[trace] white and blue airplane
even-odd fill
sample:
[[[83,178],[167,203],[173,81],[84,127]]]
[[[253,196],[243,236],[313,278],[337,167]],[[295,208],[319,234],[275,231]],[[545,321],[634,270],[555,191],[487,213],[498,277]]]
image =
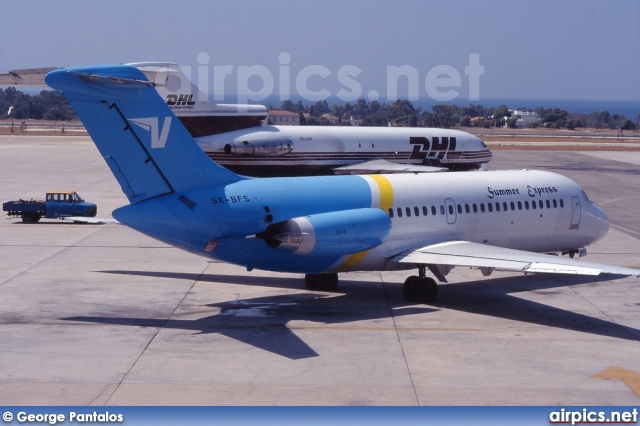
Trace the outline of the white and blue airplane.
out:
[[[438,284],[425,273],[429,271],[441,282],[455,266],[478,268],[485,276],[497,269],[533,273],[640,275],[640,270],[590,262],[547,253],[583,254],[585,247],[605,237],[609,224],[606,214],[588,198],[579,185],[564,176],[544,171],[495,171],[463,173],[391,174],[265,178],[259,179],[243,177],[209,160],[141,71],[132,66],[114,65],[55,70],[46,76],[46,84],[65,93],[131,203],[114,211],[113,216],[125,225],[154,238],[199,255],[257,269],[304,274],[309,289],[333,289],[341,272],[364,270],[389,270],[418,269],[419,273],[407,279],[402,290],[407,301],[431,303],[436,299]]]

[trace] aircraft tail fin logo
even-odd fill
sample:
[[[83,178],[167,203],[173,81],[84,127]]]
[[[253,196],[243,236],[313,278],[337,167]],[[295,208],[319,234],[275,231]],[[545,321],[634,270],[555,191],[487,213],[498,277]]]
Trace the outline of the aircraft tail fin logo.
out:
[[[136,203],[152,198],[172,193],[177,193],[199,188],[236,182],[244,178],[213,162],[198,145],[152,86],[142,71],[134,67],[118,65],[107,65],[57,70],[48,74],[44,80],[52,87],[61,90],[71,104],[130,201]]]
[[[165,119],[161,130],[160,131],[158,117],[153,117],[129,119],[130,122],[138,126],[151,133],[151,148],[164,148],[168,138],[172,117],[167,116]]]

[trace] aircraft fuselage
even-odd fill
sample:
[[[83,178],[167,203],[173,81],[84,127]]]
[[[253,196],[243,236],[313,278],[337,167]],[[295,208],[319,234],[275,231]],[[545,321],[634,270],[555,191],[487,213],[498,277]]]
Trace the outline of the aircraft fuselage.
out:
[[[411,174],[326,177],[251,179],[230,184],[169,195],[126,206],[113,213],[117,219],[141,232],[198,254],[253,268],[285,272],[319,273],[332,271],[404,269],[414,266],[387,261],[392,254],[444,241],[469,241],[493,246],[538,252],[561,252],[584,247],[602,238],[608,230],[608,218],[571,179],[553,173],[538,171],[496,171],[455,174]],[[284,226],[270,233],[277,248],[269,245],[264,231],[291,218],[312,222],[314,236],[304,232],[288,235]],[[385,229],[388,217],[388,231],[371,234],[369,229],[351,229],[350,211],[358,216],[371,214],[379,229]],[[294,252],[296,245],[306,237],[313,239],[305,251]],[[185,208],[172,212],[163,205],[174,205],[180,201]],[[384,212],[385,218],[379,217],[376,212]]]
[[[475,169],[491,160],[492,153],[478,137],[465,132],[447,129],[426,128],[321,126],[263,126],[214,135],[197,139],[199,145],[212,160],[236,172],[253,176],[280,176],[312,174],[334,174],[334,168],[380,159],[396,163],[447,167],[456,170]]]

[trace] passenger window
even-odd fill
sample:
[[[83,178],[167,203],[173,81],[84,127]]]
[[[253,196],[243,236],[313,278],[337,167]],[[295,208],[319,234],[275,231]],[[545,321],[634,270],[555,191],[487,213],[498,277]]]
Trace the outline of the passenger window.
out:
[[[539,200],[539,208],[542,209],[544,208],[544,204],[542,200]]]
[[[467,204],[465,204],[465,211],[466,213],[470,213],[470,206]]]
[[[496,211],[499,212],[500,210],[500,204],[501,203],[497,202],[495,204]]]
[[[515,211],[515,205],[513,201],[511,203],[510,201],[510,206],[512,211]]]
[[[488,203],[487,206],[489,212],[493,212],[493,205],[492,203]]]
[[[388,211],[390,219],[391,218],[395,217],[394,216],[394,213],[393,208],[389,208]]]
[[[521,201],[519,201],[517,202],[518,208],[518,210],[522,210],[522,205]]]
[[[419,214],[419,209],[416,205],[416,207],[414,207],[414,213],[416,217],[418,217],[420,213]]]
[[[408,207],[406,207],[406,213],[407,217],[411,217],[411,209]]]
[[[536,209],[537,207],[535,199],[533,202],[532,200],[531,206],[532,204],[532,209]]]
[[[547,199],[546,201],[546,205],[547,209],[550,209],[551,207],[550,202],[551,201]]]
[[[473,212],[476,213],[478,212],[478,209],[476,204],[473,204]]]
[[[480,203],[480,210],[483,214],[485,211],[485,207],[484,203]]]
[[[441,215],[445,215],[445,209],[443,205],[441,205],[440,208],[440,213]]]
[[[399,206],[397,209],[397,211],[398,217],[401,218],[402,216],[402,210]]]
[[[462,214],[462,205],[460,204],[457,205],[458,214]]]
[[[422,210],[424,216],[428,216],[428,209],[425,205],[424,207],[423,205]]]
[[[529,205],[528,200],[524,202],[525,209],[527,210],[529,209]]]
[[[432,206],[431,209],[432,215],[434,215],[434,217],[437,213],[436,207],[434,206]]]
[[[508,206],[507,202],[503,202],[503,209],[504,211],[508,211]]]
[[[553,199],[553,207],[556,208],[557,208],[557,200],[555,199]]]
[[[454,210],[453,205],[449,205],[448,208],[449,214],[452,215],[454,214]]]
[[[564,203],[563,199],[560,199],[560,207],[563,208],[564,208]]]

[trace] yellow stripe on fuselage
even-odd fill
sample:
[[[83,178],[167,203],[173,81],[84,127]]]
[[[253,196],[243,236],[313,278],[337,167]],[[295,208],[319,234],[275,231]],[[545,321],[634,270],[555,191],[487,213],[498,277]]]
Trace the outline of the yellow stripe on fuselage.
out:
[[[370,178],[378,185],[380,195],[379,208],[386,212],[393,206],[394,194],[392,185],[388,179],[381,175],[366,175]],[[369,251],[367,250],[350,255],[343,263],[334,270],[334,272],[341,272],[346,271],[356,266],[365,258]],[[375,208],[377,206],[371,206]]]
[[[360,263],[370,251],[366,250],[361,252],[355,253],[349,256],[341,265],[334,269],[334,272],[343,272],[348,270]]]
[[[386,212],[390,208],[393,206],[394,196],[393,188],[391,183],[385,176],[379,175],[366,175],[370,178],[375,181],[378,186],[380,194],[380,203],[379,207]]]

